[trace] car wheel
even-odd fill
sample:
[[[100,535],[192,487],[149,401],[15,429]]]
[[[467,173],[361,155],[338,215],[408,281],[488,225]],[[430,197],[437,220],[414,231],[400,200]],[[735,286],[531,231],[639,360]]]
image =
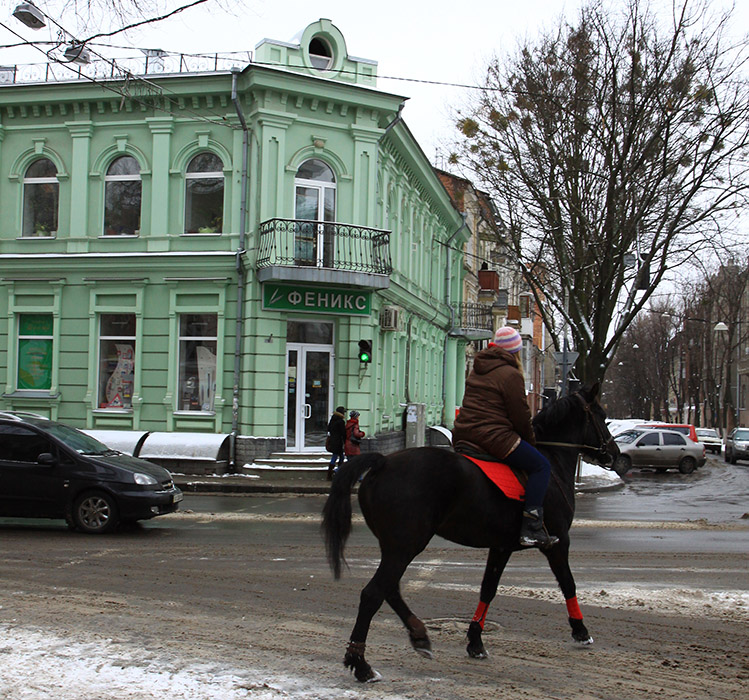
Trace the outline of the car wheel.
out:
[[[116,526],[118,519],[117,507],[113,497],[102,491],[92,491],[85,493],[78,497],[74,503],[72,517],[77,529],[88,534],[102,534],[110,531]]]
[[[679,471],[683,474],[690,474],[695,471],[696,467],[696,461],[691,457],[684,457],[679,464]]]
[[[631,459],[625,455],[619,455],[615,461],[613,467],[614,471],[620,476],[623,476],[632,469],[632,464]]]

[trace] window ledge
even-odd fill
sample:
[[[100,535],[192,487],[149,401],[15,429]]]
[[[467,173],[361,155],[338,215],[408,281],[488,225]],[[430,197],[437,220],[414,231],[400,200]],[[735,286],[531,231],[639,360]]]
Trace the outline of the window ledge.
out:
[[[179,416],[183,416],[206,417],[215,417],[216,414],[215,411],[174,411],[172,415]]]
[[[97,409],[93,409],[93,413],[98,414],[111,414],[130,415],[133,413],[133,409],[115,408],[99,408]]]
[[[7,399],[27,399],[48,400],[58,401],[61,396],[60,392],[53,394],[48,391],[28,390],[17,390],[10,393],[6,393],[2,395],[2,398]]]

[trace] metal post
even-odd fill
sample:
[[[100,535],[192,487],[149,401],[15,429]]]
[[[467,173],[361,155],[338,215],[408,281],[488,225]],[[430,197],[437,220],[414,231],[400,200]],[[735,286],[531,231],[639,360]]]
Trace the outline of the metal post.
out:
[[[736,416],[735,421],[735,427],[739,427],[740,423],[740,379],[739,366],[741,354],[741,347],[740,316],[738,316],[736,320],[737,344],[736,369],[736,401],[735,412]]]

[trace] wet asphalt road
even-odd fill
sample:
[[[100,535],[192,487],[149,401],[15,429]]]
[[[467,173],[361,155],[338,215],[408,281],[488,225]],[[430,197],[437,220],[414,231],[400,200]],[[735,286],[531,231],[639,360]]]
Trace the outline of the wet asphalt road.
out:
[[[686,522],[704,519],[711,523],[727,523],[734,522],[749,511],[749,464],[728,465],[718,456],[709,456],[706,465],[691,475],[683,475],[675,471],[659,472],[648,470],[634,470],[627,476],[624,488],[589,494],[579,494],[576,499],[576,517],[587,520],[636,521],[667,521]],[[325,496],[185,495],[182,510],[188,509],[197,512],[278,514],[291,513],[320,513],[325,500]]]
[[[728,465],[720,458],[710,456],[705,466],[693,474],[685,475],[674,472],[632,471],[623,488],[591,494],[579,494],[576,500],[576,516],[577,520],[621,523],[622,527],[576,527],[573,537],[573,547],[579,551],[631,551],[635,539],[640,552],[660,552],[685,551],[745,554],[749,549],[749,527],[741,530],[713,528],[699,529],[660,529],[655,525],[660,522],[692,523],[706,521],[711,525],[733,525],[747,523],[741,517],[749,511],[749,465]],[[182,509],[199,513],[248,515],[321,514],[325,496],[201,495],[186,494]],[[279,537],[279,529],[270,521],[236,519],[216,520],[209,524],[173,519],[168,517],[151,520],[144,527],[167,527],[176,531],[188,529],[191,537],[210,537],[209,531],[214,529],[236,531],[250,527],[254,538],[262,535],[262,530],[267,529],[268,536]],[[293,541],[306,543],[313,547],[319,546],[318,520],[307,519],[296,523],[288,523]],[[364,525],[354,527],[351,542],[364,544],[374,543],[374,538]],[[639,524],[636,530],[626,526],[627,522]],[[653,529],[642,526],[646,522],[653,522]],[[357,502],[353,498],[354,512],[358,512]],[[459,546],[441,542],[447,546]]]

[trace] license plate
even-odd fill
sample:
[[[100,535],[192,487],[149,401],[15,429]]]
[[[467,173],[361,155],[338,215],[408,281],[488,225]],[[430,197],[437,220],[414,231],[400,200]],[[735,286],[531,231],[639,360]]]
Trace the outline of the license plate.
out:
[[[177,503],[183,500],[184,495],[182,494],[184,493],[177,493],[179,494],[175,494],[172,498],[172,503]]]

